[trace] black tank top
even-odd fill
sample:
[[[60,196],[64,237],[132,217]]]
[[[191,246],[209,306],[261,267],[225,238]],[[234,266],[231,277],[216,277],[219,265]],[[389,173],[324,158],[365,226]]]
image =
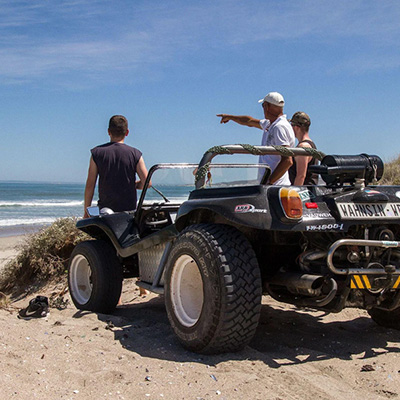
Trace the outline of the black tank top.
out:
[[[306,176],[303,185],[317,185],[318,181],[318,175],[314,173],[309,173],[308,168],[311,165],[315,165],[319,162],[316,158],[312,158],[307,165],[307,170]],[[293,157],[293,165],[290,167],[289,172],[289,178],[292,184],[294,184],[294,182],[296,175],[297,171],[297,167],[295,157]],[[310,144],[312,148],[316,149],[316,145],[315,144],[312,140],[304,140],[300,142],[299,142],[297,146],[298,148],[301,143],[302,143],[306,142]]]
[[[98,206],[101,208],[107,207],[117,212],[132,210],[136,209],[137,195],[135,183],[136,177],[136,166],[142,154],[139,150],[123,143],[111,142],[98,146],[91,150],[93,159],[97,166],[99,175],[99,197]]]

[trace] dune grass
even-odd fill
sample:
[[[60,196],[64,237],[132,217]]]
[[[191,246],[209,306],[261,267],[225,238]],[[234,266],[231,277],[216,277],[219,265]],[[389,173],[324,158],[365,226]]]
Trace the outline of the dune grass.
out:
[[[385,163],[383,176],[379,183],[382,185],[400,185],[400,156],[398,156],[398,158],[386,163]]]
[[[55,221],[52,225],[48,226],[33,234],[27,235],[25,241],[18,247],[19,251],[16,257],[5,265],[0,276],[0,291],[6,293],[29,291],[29,288],[34,288],[49,282],[49,281],[66,280],[66,269],[70,255],[75,245],[81,241],[89,239],[89,236],[76,228],[76,218],[62,218]]]

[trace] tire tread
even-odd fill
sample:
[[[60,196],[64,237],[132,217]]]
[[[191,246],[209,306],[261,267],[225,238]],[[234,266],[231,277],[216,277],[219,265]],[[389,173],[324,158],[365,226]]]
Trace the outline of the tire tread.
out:
[[[71,292],[70,273],[68,273],[68,282],[72,300],[75,306],[79,309],[108,314],[114,310],[118,302],[122,288],[122,268],[119,262],[114,249],[110,244],[102,240],[90,240],[79,243],[72,252],[70,260],[72,261],[73,257],[78,254],[84,255],[92,264],[96,264],[96,271],[92,270],[92,274],[96,274],[96,284],[93,288],[91,296],[86,304],[80,304],[73,296]]]
[[[213,336],[205,339],[201,348],[189,348],[192,350],[207,354],[236,351],[242,349],[253,337],[257,327],[261,308],[261,299],[262,293],[260,269],[254,252],[250,244],[243,234],[235,228],[227,225],[209,224],[201,224],[188,227],[180,235],[194,241],[198,240],[199,235],[208,243],[209,255],[218,261],[218,265],[222,295],[221,311],[218,317],[213,319]]]

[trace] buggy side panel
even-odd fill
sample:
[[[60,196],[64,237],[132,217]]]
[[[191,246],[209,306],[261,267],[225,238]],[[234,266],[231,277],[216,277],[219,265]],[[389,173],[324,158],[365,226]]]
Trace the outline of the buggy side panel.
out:
[[[179,209],[176,221],[176,226],[178,231],[183,230],[187,225],[200,222],[199,220],[192,220],[193,217],[198,218],[200,212],[207,216],[212,215],[217,216],[219,223],[227,223],[233,225],[239,225],[257,229],[269,229],[271,222],[271,214],[267,196],[267,192],[268,188],[262,185],[254,186],[221,188],[199,189],[192,192],[188,201],[184,202]]]

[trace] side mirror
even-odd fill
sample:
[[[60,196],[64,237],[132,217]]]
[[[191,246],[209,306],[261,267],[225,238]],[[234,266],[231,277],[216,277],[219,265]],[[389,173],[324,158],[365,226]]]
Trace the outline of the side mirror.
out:
[[[100,216],[100,211],[99,207],[95,206],[89,206],[91,207],[87,207],[87,209],[86,209],[90,217],[96,217]]]

